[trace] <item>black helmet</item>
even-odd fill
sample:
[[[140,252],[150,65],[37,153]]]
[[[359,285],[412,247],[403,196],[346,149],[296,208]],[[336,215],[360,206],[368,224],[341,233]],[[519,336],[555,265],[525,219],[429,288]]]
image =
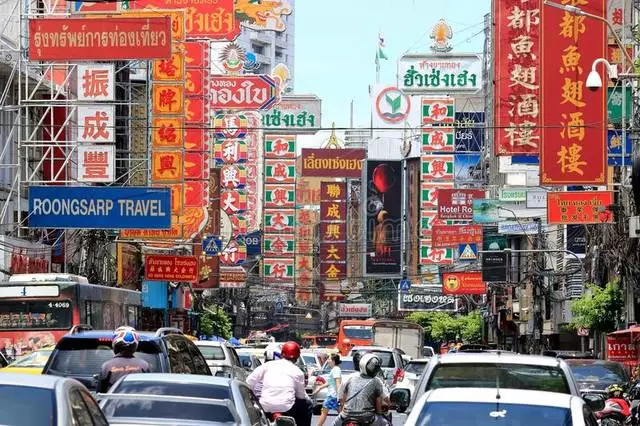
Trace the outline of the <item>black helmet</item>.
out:
[[[380,372],[381,368],[381,361],[379,357],[375,354],[367,353],[361,357],[360,361],[359,366],[360,371],[363,376],[374,377]]]
[[[360,352],[359,351],[355,351],[352,356],[352,360],[354,367],[355,372],[360,370],[359,366],[360,360],[362,356]]]

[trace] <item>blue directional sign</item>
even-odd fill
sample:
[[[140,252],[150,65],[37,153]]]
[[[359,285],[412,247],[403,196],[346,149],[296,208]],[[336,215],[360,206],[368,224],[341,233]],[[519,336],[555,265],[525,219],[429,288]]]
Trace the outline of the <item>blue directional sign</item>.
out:
[[[206,256],[218,256],[222,249],[222,242],[221,238],[217,237],[208,237],[203,240],[202,245],[202,250]]]
[[[411,281],[407,279],[402,279],[399,284],[400,291],[407,292],[410,290],[411,286]]]
[[[254,231],[243,236],[242,238],[246,244],[247,256],[257,256],[261,254],[262,244],[262,231]]]
[[[460,244],[458,251],[458,261],[478,261],[478,249],[477,244],[469,244]]]
[[[77,228],[100,229],[171,229],[171,196],[169,188],[132,187],[71,187],[49,186],[29,186],[29,213],[28,226],[32,228]]]

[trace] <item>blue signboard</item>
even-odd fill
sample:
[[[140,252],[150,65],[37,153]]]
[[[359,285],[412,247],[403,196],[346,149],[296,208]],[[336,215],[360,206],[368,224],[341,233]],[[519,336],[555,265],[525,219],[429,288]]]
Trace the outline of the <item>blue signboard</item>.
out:
[[[609,156],[608,159],[608,166],[630,166],[632,165],[632,161],[630,156],[623,157],[621,156]]]
[[[262,242],[262,235],[261,231],[254,231],[243,236],[242,238],[246,244],[247,256],[251,257],[252,256],[257,256],[261,254]]]
[[[609,156],[621,156],[624,154],[626,156],[631,156],[632,152],[632,143],[631,136],[630,132],[626,132],[626,142],[624,145],[624,152],[623,154],[622,132],[621,130],[608,130],[607,135],[607,148]]]
[[[478,249],[477,244],[460,244],[458,250],[458,259],[460,262],[471,261],[478,261]]]
[[[218,237],[208,237],[203,240],[202,245],[202,249],[206,256],[215,256],[219,255],[222,249],[222,240]]]
[[[515,155],[511,157],[511,164],[533,165],[538,165],[539,163],[539,156],[535,155]]]
[[[458,152],[477,152],[481,151],[484,143],[484,136],[485,116],[484,112],[455,112],[455,150]]]
[[[69,187],[47,186],[30,186],[29,191],[29,228],[77,228],[100,229],[171,229],[171,197],[170,188],[123,187]]]
[[[145,281],[142,282],[142,289],[141,293],[142,305],[144,308],[159,309],[166,309],[168,305],[168,287],[167,282],[159,281]]]
[[[399,284],[399,287],[402,292],[407,292],[410,290],[411,286],[411,281],[407,279],[402,279]]]

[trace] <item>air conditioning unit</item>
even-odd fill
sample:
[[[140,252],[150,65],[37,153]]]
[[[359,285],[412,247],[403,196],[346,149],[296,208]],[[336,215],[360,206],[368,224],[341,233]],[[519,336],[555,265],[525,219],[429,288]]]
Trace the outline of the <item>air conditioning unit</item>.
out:
[[[640,238],[640,216],[633,216],[629,218],[629,237],[632,238]]]

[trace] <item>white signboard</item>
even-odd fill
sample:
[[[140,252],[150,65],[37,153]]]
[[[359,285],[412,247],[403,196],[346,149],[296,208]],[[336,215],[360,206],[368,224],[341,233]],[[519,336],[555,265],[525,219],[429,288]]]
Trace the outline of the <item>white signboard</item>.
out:
[[[31,297],[59,297],[59,287],[55,285],[33,286],[35,285],[26,285],[24,286],[0,286],[0,298],[18,298],[22,297],[26,298]]]
[[[535,222],[511,221],[498,222],[498,233],[502,234],[517,235],[533,235],[538,233],[538,223]],[[546,232],[547,230],[546,226],[542,225],[542,232]]]
[[[270,110],[262,113],[262,127],[266,133],[291,134],[314,134],[321,129],[321,116],[322,102],[316,95],[291,95],[289,96],[284,96],[279,103]]]
[[[482,57],[477,54],[440,54],[436,55],[422,54],[411,54],[401,57],[398,63],[398,88],[407,93],[424,93],[432,94],[436,93],[449,94],[456,93],[473,94],[479,92],[482,88]]]
[[[526,206],[528,208],[545,208],[546,210],[547,204],[547,191],[527,191]]]
[[[349,304],[345,303],[339,303],[339,317],[365,317],[367,318],[372,316],[372,304],[353,303]]]
[[[115,181],[115,145],[78,145],[78,182],[101,183],[109,183]]]
[[[115,105],[82,105],[77,107],[77,123],[78,133],[77,140],[81,143],[115,143]]]
[[[79,64],[77,67],[77,96],[79,101],[115,101],[115,69],[113,64]]]

